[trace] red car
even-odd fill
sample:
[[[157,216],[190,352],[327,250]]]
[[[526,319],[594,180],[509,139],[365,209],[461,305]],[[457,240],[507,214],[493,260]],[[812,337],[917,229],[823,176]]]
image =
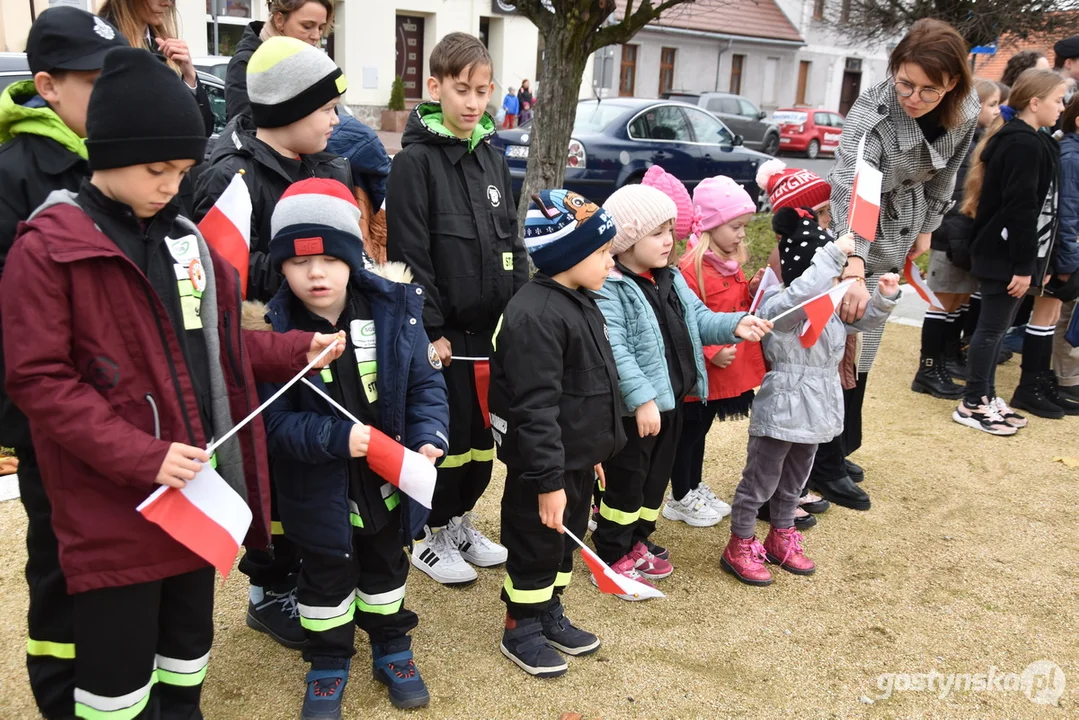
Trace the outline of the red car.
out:
[[[776,109],[772,117],[772,122],[778,126],[780,131],[780,152],[802,152],[810,159],[816,158],[821,152],[834,153],[839,146],[840,136],[844,123],[844,117],[838,113],[828,111],[803,108]]]

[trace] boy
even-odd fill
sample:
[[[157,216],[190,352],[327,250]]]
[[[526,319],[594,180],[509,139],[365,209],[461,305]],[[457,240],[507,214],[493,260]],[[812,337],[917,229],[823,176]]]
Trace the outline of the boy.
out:
[[[256,129],[253,135],[244,132],[236,122],[230,136],[220,139],[212,156],[211,167],[200,176],[196,192],[195,220],[202,220],[238,172],[243,172],[252,200],[249,268],[246,298],[268,303],[280,285],[281,279],[270,263],[271,216],[275,205],[291,183],[309,177],[334,178],[349,187],[353,184],[347,160],[325,152],[329,135],[338,122],[335,108],[347,85],[341,71],[326,54],[302,41],[287,37],[273,37],[265,41],[251,57],[247,71],[251,116]],[[275,533],[272,554],[248,548],[238,568],[250,577],[249,600],[246,621],[250,628],[267,634],[283,646],[299,650],[305,639],[296,611],[295,599],[298,550],[281,532],[274,493],[271,497]]]
[[[44,10],[33,25],[27,39],[27,60],[34,79],[11,84],[0,95],[0,222],[0,270],[14,242],[18,224],[23,221],[55,190],[75,191],[89,174],[84,136],[89,95],[109,49],[128,45],[123,36],[105,21],[77,8],[61,7]],[[48,719],[72,716],[74,709],[73,647],[71,605],[57,555],[56,538],[51,526],[51,509],[43,487],[27,420],[21,412],[0,392],[0,444],[14,448],[19,459],[19,494],[27,514],[27,580],[30,591],[28,621],[27,664],[31,687],[41,713]]]
[[[507,89],[507,93],[503,100],[502,108],[505,114],[503,125],[503,129],[512,129],[515,127],[516,119],[519,109],[519,100],[513,87]]]
[[[550,189],[534,196],[526,219],[526,243],[538,273],[508,304],[495,340],[490,398],[491,418],[500,457],[508,469],[501,510],[502,540],[509,551],[506,579],[500,596],[508,608],[500,651],[531,676],[554,677],[566,673],[567,665],[554,648],[572,656],[594,653],[601,644],[595,635],[574,627],[564,614],[560,598],[570,579],[575,543],[563,535],[563,524],[581,538],[587,526],[595,466],[613,456],[626,442],[621,426],[616,367],[605,322],[592,293],[601,289],[613,262],[610,251],[616,231],[610,215],[575,193]]]
[[[55,193],[24,227],[9,257],[0,292],[6,328],[7,391],[29,419],[58,538],[60,561],[73,604],[75,656],[75,716],[97,717],[123,708],[126,717],[199,717],[199,699],[213,633],[213,568],[133,509],[160,485],[182,487],[208,462],[251,505],[255,518],[246,542],[265,548],[269,539],[264,431],[258,419],[219,448],[212,460],[203,449],[211,438],[223,436],[253,409],[255,373],[264,381],[285,381],[329,344],[344,349],[337,337],[297,333],[285,338],[244,335],[228,329],[240,313],[236,272],[204,243],[193,223],[179,216],[174,200],[182,177],[203,155],[206,141],[197,102],[173,71],[143,49],[120,48],[109,51],[89,101],[87,150],[92,176],[76,193]],[[146,101],[140,113],[129,113],[125,101],[133,95]]]
[[[366,271],[359,226],[360,210],[349,189],[334,180],[310,179],[294,184],[274,209],[270,253],[273,269],[283,272],[285,283],[266,309],[265,318],[274,331],[346,332],[352,350],[313,381],[364,425],[355,424],[309,387],[297,385],[268,408],[266,423],[281,516],[286,535],[299,546],[302,563],[298,579],[298,608],[306,636],[304,659],[310,662],[302,718],[340,719],[342,694],[347,683],[356,625],[370,635],[374,676],[389,687],[391,702],[400,709],[425,706],[430,694],[413,662],[409,632],[417,625],[417,615],[402,606],[409,561],[402,548],[412,539],[404,532],[408,503],[402,505],[399,491],[371,470],[365,458],[370,426],[399,439],[434,462],[447,450],[448,404],[438,358],[416,318],[422,314],[423,294],[403,266],[381,266],[373,272]],[[278,390],[277,385],[263,385],[259,394],[266,398]]]
[[[481,40],[460,32],[448,34],[434,48],[429,59],[432,75],[427,81],[428,92],[436,102],[422,104],[411,114],[402,140],[403,150],[395,156],[387,193],[387,259],[406,263],[425,290],[424,325],[442,363],[450,400],[450,439],[448,455],[441,465],[432,508],[423,537],[413,548],[412,563],[441,584],[466,584],[478,578],[472,566],[491,567],[506,561],[506,549],[486,537],[473,525],[471,511],[490,482],[494,453],[490,425],[476,391],[485,392],[487,364],[451,359],[455,356],[489,358],[495,326],[511,296],[528,281],[527,257],[518,236],[509,169],[503,156],[485,141],[496,129],[485,109],[493,88],[491,59]]]

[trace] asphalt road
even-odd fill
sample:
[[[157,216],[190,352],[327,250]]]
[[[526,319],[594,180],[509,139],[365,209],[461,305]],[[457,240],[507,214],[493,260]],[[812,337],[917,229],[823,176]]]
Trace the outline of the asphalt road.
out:
[[[779,159],[786,163],[788,167],[809,169],[820,176],[826,179],[834,162],[832,157],[828,156],[823,156],[813,160],[809,160],[803,156],[791,155],[780,155]]]

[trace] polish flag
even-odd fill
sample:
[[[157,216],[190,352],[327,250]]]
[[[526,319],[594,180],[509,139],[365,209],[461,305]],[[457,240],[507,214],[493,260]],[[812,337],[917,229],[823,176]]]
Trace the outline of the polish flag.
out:
[[[834,313],[836,308],[854,280],[849,280],[834,287],[828,291],[802,304],[807,318],[800,334],[800,341],[803,348],[810,348],[816,343]]]
[[[751,314],[755,312],[759,306],[767,290],[781,284],[780,280],[776,275],[772,268],[768,267],[765,271],[755,296],[750,307],[749,312]]]
[[[859,143],[855,174],[848,217],[849,230],[872,243],[875,239],[879,220],[883,177],[882,172],[864,160],[865,136]]]
[[[941,308],[943,307],[935,294],[928,286],[926,282],[923,278],[920,271],[915,265],[913,260],[908,257],[905,263],[903,272],[904,276],[908,282],[915,290],[919,296],[933,307]]]
[[[576,542],[581,548],[582,557],[596,581],[599,589],[606,594],[625,595],[631,596],[636,600],[642,600],[666,597],[663,593],[654,587],[636,581],[617,574],[575,535],[566,528],[565,535]]]
[[[240,546],[252,522],[252,513],[245,501],[228,484],[209,463],[202,465],[200,472],[181,489],[162,486],[136,508],[146,519],[158,525],[174,539],[211,564],[226,578],[231,570]]]
[[[246,298],[250,250],[250,232],[252,213],[252,200],[241,169],[233,178],[228,186],[198,225],[200,231],[208,243],[232,265],[236,268],[239,274],[242,295]]]
[[[485,428],[491,428],[489,408],[490,364],[488,360],[474,361],[473,368],[476,394]]]
[[[374,427],[370,427],[370,438],[367,455],[367,461],[370,468],[380,476],[426,508],[431,508],[437,473],[436,469],[426,457],[405,447]]]

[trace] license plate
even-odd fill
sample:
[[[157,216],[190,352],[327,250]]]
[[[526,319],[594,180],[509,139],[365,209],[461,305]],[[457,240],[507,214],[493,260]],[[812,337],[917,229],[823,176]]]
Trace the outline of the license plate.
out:
[[[508,158],[520,158],[527,159],[528,155],[529,147],[520,145],[510,145],[506,147],[505,156]]]
[[[791,138],[785,137],[781,137],[780,141],[782,144],[786,144],[791,142]]]

